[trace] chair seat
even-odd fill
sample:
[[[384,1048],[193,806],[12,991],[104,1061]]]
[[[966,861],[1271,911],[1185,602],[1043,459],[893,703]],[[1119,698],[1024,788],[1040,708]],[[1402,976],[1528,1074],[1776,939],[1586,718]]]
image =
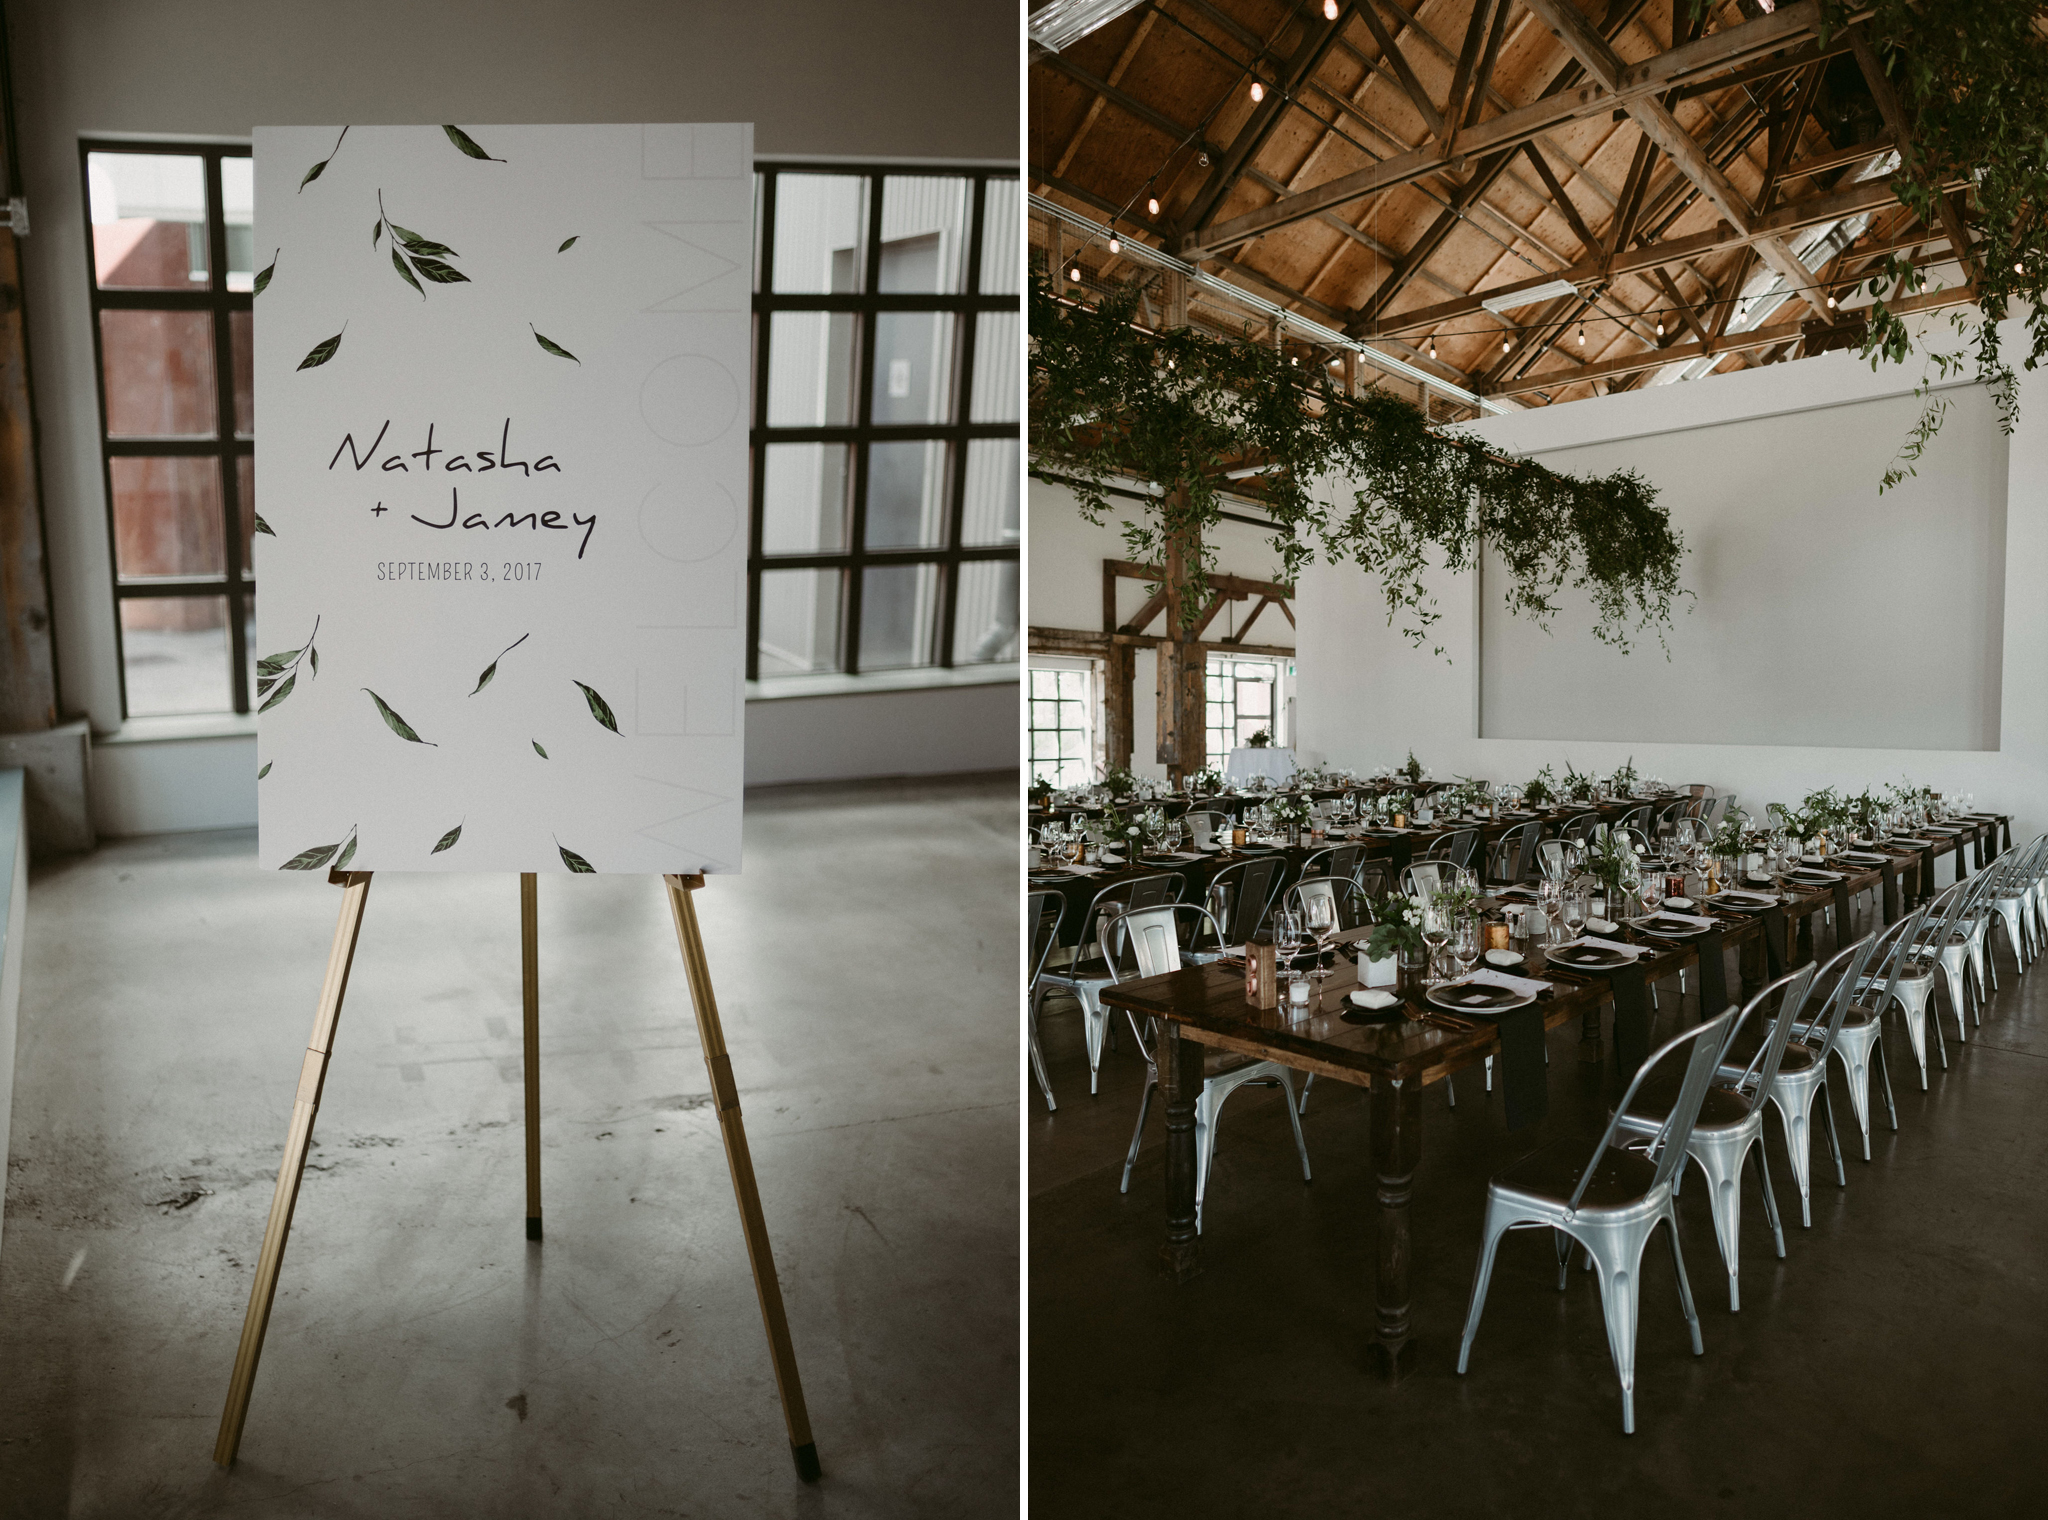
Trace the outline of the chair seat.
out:
[[[1678,1100],[1684,1077],[1683,1071],[1673,1071],[1667,1079],[1663,1073],[1654,1074],[1637,1093],[1626,1117],[1660,1127]],[[1695,1127],[1698,1131],[1738,1127],[1752,1114],[1749,1098],[1731,1088],[1715,1085],[1708,1088]]]
[[[1861,1005],[1852,1004],[1843,1015],[1842,1026],[1845,1029],[1865,1028],[1878,1022],[1880,1017],[1875,1010]]]
[[[1724,1075],[1732,1071],[1739,1072],[1750,1064],[1768,1036],[1768,1027],[1754,1030],[1745,1027],[1724,1055],[1721,1070]],[[1781,1073],[1808,1070],[1816,1064],[1816,1051],[1794,1039],[1787,1043],[1779,1068]]]
[[[1571,1197],[1583,1168],[1584,1144],[1578,1140],[1542,1147],[1496,1174],[1490,1187],[1560,1203]],[[1581,1208],[1619,1207],[1638,1202],[1652,1188],[1656,1166],[1641,1153],[1610,1147],[1604,1152],[1581,1201]]]

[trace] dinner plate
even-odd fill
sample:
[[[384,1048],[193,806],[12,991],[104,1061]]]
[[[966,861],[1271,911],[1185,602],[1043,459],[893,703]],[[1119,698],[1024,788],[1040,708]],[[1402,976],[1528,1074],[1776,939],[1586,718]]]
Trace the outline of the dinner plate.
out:
[[[1564,966],[1598,970],[1612,968],[1630,964],[1633,958],[1620,951],[1585,945],[1544,951],[1546,959]]]
[[[1679,939],[1691,937],[1707,932],[1708,928],[1660,913],[1626,920],[1628,924],[1642,932],[1666,939]]]
[[[1432,1004],[1450,1011],[1494,1013],[1528,1005],[1534,1001],[1533,995],[1488,983],[1452,983],[1428,990],[1428,999]]]
[[[1796,870],[1787,874],[1787,879],[1797,884],[1811,887],[1830,886],[1834,884],[1834,874],[1826,874],[1803,870]]]
[[[1762,908],[1776,905],[1778,900],[1776,895],[1738,890],[1726,890],[1715,896],[1714,903],[1718,905],[1741,908],[1752,907]]]

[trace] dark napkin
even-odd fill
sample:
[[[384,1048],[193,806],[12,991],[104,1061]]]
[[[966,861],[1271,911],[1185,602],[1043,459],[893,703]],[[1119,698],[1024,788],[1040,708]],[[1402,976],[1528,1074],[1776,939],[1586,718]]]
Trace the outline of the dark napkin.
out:
[[[1701,1017],[1703,1021],[1717,1015],[1728,1005],[1722,928],[1718,926],[1701,934],[1696,941],[1699,960]]]
[[[1888,927],[1897,921],[1901,913],[1900,892],[1898,877],[1898,860],[1888,856],[1884,865],[1880,868],[1882,880],[1881,896],[1882,902],[1882,913],[1884,924]]]
[[[1540,1005],[1533,1003],[1520,1007],[1495,1011],[1478,1008],[1456,1007],[1457,1017],[1490,1020],[1495,1024],[1501,1048],[1500,1055],[1506,1126],[1511,1132],[1541,1121],[1547,1113],[1547,1069],[1544,1058],[1544,1023]]]
[[[1837,950],[1849,944],[1853,938],[1850,905],[1851,899],[1847,880],[1832,883],[1832,894],[1835,919],[1835,946]]]
[[[1935,892],[1935,858],[1933,845],[1918,850],[1920,861],[1919,890],[1919,899],[1923,901],[1931,898]]]
[[[1763,934],[1767,964],[1767,980],[1774,980],[1785,974],[1789,958],[1788,945],[1788,922],[1784,906],[1775,903],[1758,914],[1763,924]]]

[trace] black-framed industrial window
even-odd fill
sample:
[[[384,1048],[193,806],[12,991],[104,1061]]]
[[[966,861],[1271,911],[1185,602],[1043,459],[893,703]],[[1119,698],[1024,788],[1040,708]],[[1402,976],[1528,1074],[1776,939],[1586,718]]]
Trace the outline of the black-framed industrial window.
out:
[[[1016,170],[928,165],[778,162],[757,164],[748,678],[1016,661],[1020,520],[1020,201]]]
[[[248,146],[87,140],[80,143],[97,382],[124,716],[250,710],[249,639],[255,589],[250,552],[256,517],[253,489],[252,311],[254,270],[252,165]]]

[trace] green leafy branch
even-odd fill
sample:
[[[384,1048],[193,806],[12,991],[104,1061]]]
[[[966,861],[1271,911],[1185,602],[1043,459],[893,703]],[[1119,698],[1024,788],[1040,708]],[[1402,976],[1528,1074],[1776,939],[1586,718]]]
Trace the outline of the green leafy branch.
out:
[[[420,280],[440,284],[467,283],[469,278],[447,261],[461,256],[455,250],[392,222],[385,210],[380,187],[377,193],[379,216],[373,228],[372,247],[376,247],[384,230],[388,228],[392,235],[391,262],[401,278],[425,299],[425,292]]]
[[[281,870],[316,870],[328,865],[331,859],[335,870],[345,870],[353,858],[357,845],[356,826],[352,825],[345,839],[332,844],[312,847],[296,855],[281,866]],[[334,858],[339,850],[339,859]]]
[[[1392,621],[1418,646],[1439,617],[1424,576],[1435,568],[1454,574],[1475,568],[1483,545],[1504,565],[1508,609],[1546,627],[1566,586],[1585,594],[1595,606],[1595,635],[1627,652],[1639,631],[1669,627],[1685,545],[1647,481],[1628,470],[1590,479],[1559,474],[1531,461],[1503,458],[1474,438],[1438,431],[1415,405],[1381,390],[1347,397],[1320,366],[1297,366],[1264,342],[1215,338],[1189,328],[1152,332],[1138,325],[1139,283],[1111,293],[1093,308],[1062,300],[1043,279],[1034,281],[1030,306],[1034,369],[1029,441],[1032,460],[1067,476],[1087,520],[1100,523],[1111,509],[1109,482],[1117,476],[1154,484],[1159,494],[1135,509],[1122,528],[1132,558],[1149,563],[1175,544],[1186,554],[1189,574],[1179,619],[1192,623],[1207,600],[1213,529],[1222,520],[1224,471],[1256,464],[1258,498],[1280,530],[1270,542],[1280,562],[1273,579],[1289,586],[1318,555],[1355,563],[1380,581]]]
[[[295,688],[297,674],[302,661],[306,666],[310,676],[317,678],[319,660],[314,642],[321,618],[317,615],[307,641],[302,646],[263,657],[258,661],[258,695],[265,698],[258,709],[259,715],[286,700]]]

